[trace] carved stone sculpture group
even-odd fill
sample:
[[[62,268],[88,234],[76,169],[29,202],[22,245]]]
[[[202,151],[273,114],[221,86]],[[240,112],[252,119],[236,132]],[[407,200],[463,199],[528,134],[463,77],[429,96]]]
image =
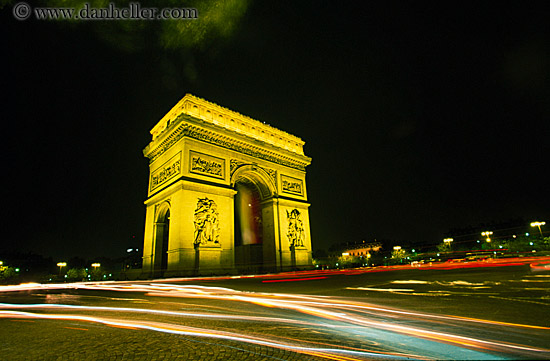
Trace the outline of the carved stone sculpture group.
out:
[[[207,198],[198,198],[197,207],[194,214],[194,226],[195,224],[194,241],[195,247],[202,245],[219,245],[219,228],[217,206],[215,202]]]
[[[300,217],[300,213],[296,208],[291,211],[287,211],[287,218],[289,223],[288,228],[287,236],[291,247],[303,247],[304,233],[303,223]]]

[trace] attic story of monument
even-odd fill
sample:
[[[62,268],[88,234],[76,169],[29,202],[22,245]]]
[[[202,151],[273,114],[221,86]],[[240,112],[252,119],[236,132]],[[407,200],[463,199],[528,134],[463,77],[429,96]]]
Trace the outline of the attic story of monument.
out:
[[[307,167],[312,160],[303,153],[303,142],[300,138],[253,119],[194,96],[187,93],[151,130],[152,140],[143,152],[148,159],[150,168],[143,253],[143,273],[149,277],[202,274],[249,273],[303,269],[312,267],[310,227],[305,176]]]

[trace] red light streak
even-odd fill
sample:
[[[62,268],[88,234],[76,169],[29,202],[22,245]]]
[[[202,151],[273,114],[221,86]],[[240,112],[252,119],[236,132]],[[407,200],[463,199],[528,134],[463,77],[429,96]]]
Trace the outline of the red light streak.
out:
[[[217,330],[193,328],[183,325],[181,317],[202,319],[210,318],[246,321],[269,324],[284,324],[288,327],[299,326],[307,331],[322,328],[326,333],[351,334],[357,333],[368,335],[373,329],[391,333],[396,338],[417,338],[482,352],[512,352],[509,350],[532,352],[545,357],[550,354],[550,350],[522,345],[494,341],[437,331],[429,326],[448,324],[464,325],[474,323],[488,327],[506,327],[508,331],[515,328],[549,330],[549,327],[526,325],[447,315],[435,315],[383,307],[336,297],[258,292],[247,292],[221,287],[211,287],[187,284],[172,284],[167,280],[158,281],[75,283],[43,285],[33,284],[14,286],[0,286],[0,291],[36,291],[74,289],[127,292],[138,292],[153,296],[238,302],[252,305],[248,307],[239,307],[237,311],[229,307],[197,305],[201,307],[217,307],[217,311],[199,313],[151,309],[50,304],[0,304],[0,309],[54,309],[56,313],[69,309],[81,312],[93,311],[104,312],[109,311],[135,313],[132,317],[143,317],[147,314],[178,317],[170,323],[158,323],[150,321],[133,321],[85,316],[9,311],[0,311],[0,317],[22,322],[35,322],[31,319],[54,319],[101,323],[110,327],[133,329],[145,329],[160,332],[225,339],[285,349],[313,356],[337,360],[354,360],[359,358],[389,356],[405,356],[405,352],[399,353],[377,352],[373,350],[367,350],[279,336],[251,335],[252,330],[240,334]],[[296,272],[274,275],[251,276],[246,278],[260,278],[262,283],[289,282],[325,279],[332,275],[353,275],[371,272],[380,272],[411,268],[407,265],[342,271],[338,270],[318,272]],[[422,270],[523,265],[542,261],[543,257],[456,263],[439,263],[431,265],[421,265]],[[262,307],[285,309],[282,317],[250,316],[251,311],[263,312]],[[231,279],[232,277],[211,277],[205,279]],[[242,312],[247,314],[236,315],[223,312]],[[418,321],[423,321],[425,326],[420,328]],[[268,316],[278,314],[270,310]],[[190,305],[181,300],[179,305]],[[391,321],[379,321],[383,317]],[[163,302],[169,305],[176,302]],[[415,358],[419,355],[406,355]],[[405,324],[410,321],[413,326]]]
[[[75,330],[87,331],[89,330],[84,328],[72,327],[64,326],[63,328]]]
[[[325,279],[328,277],[310,277],[308,278],[302,278],[286,279],[268,280],[262,280],[262,283],[267,283],[286,282],[305,281],[312,280],[316,280]]]

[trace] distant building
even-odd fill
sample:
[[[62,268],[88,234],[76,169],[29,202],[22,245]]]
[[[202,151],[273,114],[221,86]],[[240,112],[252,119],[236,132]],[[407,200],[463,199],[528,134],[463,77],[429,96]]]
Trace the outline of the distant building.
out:
[[[357,257],[366,256],[374,252],[379,252],[382,248],[382,242],[375,242],[373,243],[367,243],[359,244],[354,247],[347,248],[342,250],[342,256],[348,256]]]

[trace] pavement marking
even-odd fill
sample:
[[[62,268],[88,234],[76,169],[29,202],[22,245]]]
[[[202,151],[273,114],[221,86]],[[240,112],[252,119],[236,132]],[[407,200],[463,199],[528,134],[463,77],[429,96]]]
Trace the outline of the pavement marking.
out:
[[[452,294],[448,293],[418,293],[414,292],[416,293],[402,293],[407,295],[424,296],[449,296]],[[431,292],[433,291],[429,291],[427,292]]]
[[[494,296],[488,296],[491,298],[508,300],[513,301],[525,302],[529,303],[533,303],[542,305],[546,306],[550,306],[550,304],[547,303],[534,301],[521,299],[517,298],[500,297]]]
[[[529,280],[523,279],[521,280],[511,280],[508,282],[531,282],[542,283],[546,283],[550,282],[550,280]]]
[[[434,293],[442,293],[456,295],[497,295],[500,293],[490,292],[460,292],[452,291],[434,290],[430,290],[427,292]]]
[[[348,287],[345,289],[358,290],[376,291],[389,292],[413,292],[416,290],[412,289],[394,289],[390,288],[386,289],[375,288],[359,287]]]
[[[72,327],[64,326],[62,327],[68,329],[77,330],[88,331],[88,329],[82,328]]]

